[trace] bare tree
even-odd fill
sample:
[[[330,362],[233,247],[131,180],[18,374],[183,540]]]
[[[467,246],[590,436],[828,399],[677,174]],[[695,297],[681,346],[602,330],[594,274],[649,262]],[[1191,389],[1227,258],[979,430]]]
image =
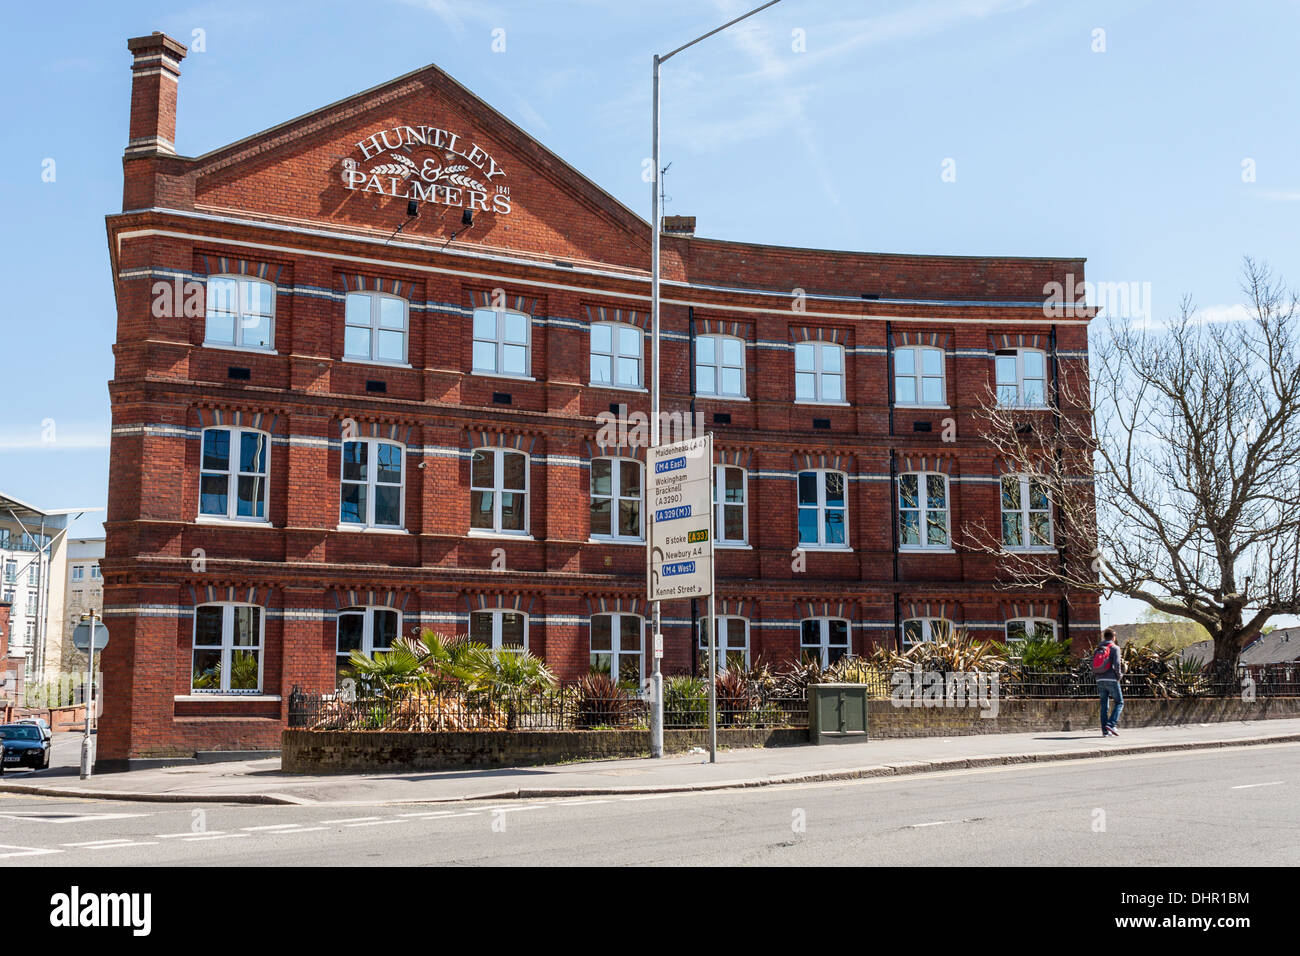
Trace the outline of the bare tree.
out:
[[[1215,666],[1234,669],[1241,651],[1275,615],[1300,613],[1300,357],[1297,346],[1300,298],[1264,266],[1246,258],[1242,285],[1250,316],[1230,321],[1204,321],[1186,298],[1177,317],[1163,327],[1112,324],[1109,332],[1094,331],[1091,374],[1078,363],[1057,374],[1057,402],[1047,411],[1001,406],[992,393],[980,412],[982,431],[998,452],[1004,472],[1029,476],[1030,490],[1051,500],[1055,552],[1012,551],[1003,546],[1004,532],[1014,540],[1016,529],[993,528],[976,521],[965,528],[968,544],[1002,556],[1010,586],[1122,594],[1204,626],[1213,639]]]

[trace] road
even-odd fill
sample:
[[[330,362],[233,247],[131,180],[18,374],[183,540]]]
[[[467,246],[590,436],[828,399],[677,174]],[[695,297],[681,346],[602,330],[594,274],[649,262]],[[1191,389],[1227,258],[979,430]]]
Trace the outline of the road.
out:
[[[1300,865],[1300,743],[1253,747],[969,770],[896,778],[687,794],[390,806],[281,806],[145,803],[0,795],[0,866],[399,865],[734,864],[789,865],[865,864],[876,865]]]

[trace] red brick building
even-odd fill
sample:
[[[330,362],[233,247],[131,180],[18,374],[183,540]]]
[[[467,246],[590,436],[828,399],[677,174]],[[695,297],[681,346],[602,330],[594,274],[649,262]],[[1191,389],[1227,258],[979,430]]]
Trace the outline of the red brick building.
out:
[[[197,158],[173,153],[182,45],[159,34],[130,41],[134,75],[122,210],[106,220],[118,315],[104,605],[113,638],[103,659],[107,695],[98,754],[104,763],[209,750],[276,748],[290,689],[332,689],[338,655],[423,626],[532,650],[568,678],[598,665],[632,677],[647,670],[641,448],[601,433],[601,413],[649,413],[649,225],[433,65]],[[989,448],[974,438],[973,413],[992,385],[1022,404],[1048,404],[1061,368],[1086,362],[1087,317],[1045,318],[1044,285],[1083,280],[1083,260],[908,256],[799,249],[701,239],[683,219],[664,238],[662,406],[714,430],[719,481],[718,611],[729,650],[751,660],[862,653],[877,643],[921,639],[953,624],[990,638],[1036,626],[1090,642],[1099,620],[1096,598],[998,589],[997,557],[960,544],[963,521],[1000,522],[1002,478]],[[665,671],[691,671],[698,606],[686,601],[664,604]],[[1023,539],[1053,556],[1050,518],[1023,489],[1009,519]]]

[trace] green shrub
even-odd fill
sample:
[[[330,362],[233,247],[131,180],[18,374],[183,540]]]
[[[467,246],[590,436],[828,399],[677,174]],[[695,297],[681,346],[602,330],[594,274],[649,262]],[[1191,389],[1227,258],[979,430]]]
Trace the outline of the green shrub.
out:
[[[603,672],[596,672],[584,677],[577,686],[577,725],[578,729],[617,728],[630,726],[636,722],[640,712],[639,699],[613,682],[609,675]]]
[[[702,679],[689,676],[672,676],[664,679],[664,699],[665,725],[675,727],[702,727],[707,725],[708,694],[706,682]]]

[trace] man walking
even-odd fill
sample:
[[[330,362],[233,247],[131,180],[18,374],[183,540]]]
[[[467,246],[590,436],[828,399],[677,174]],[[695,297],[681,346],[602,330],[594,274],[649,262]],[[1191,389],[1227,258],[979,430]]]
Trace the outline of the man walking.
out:
[[[1100,714],[1103,736],[1118,736],[1117,724],[1124,705],[1120,682],[1123,673],[1122,660],[1113,629],[1108,628],[1103,631],[1103,641],[1094,654],[1092,662],[1092,671],[1096,678],[1100,702]]]

